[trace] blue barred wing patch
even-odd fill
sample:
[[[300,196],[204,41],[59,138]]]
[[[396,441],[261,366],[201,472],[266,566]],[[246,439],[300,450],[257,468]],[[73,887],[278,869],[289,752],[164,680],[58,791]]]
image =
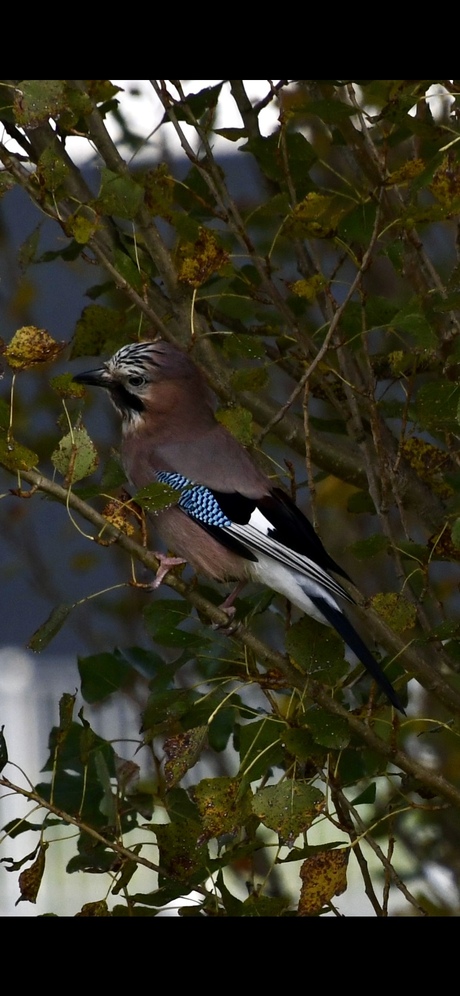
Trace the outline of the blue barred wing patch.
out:
[[[157,480],[181,492],[177,506],[198,521],[208,526],[223,528],[232,526],[232,522],[222,511],[213,493],[203,485],[195,484],[184,476],[177,473],[164,471],[156,474]]]

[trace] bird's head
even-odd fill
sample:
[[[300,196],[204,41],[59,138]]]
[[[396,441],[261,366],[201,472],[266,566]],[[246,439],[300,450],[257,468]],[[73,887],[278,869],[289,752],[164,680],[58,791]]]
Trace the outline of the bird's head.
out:
[[[137,342],[126,345],[119,350],[99,368],[75,375],[73,379],[78,383],[91,386],[98,386],[107,390],[112,402],[126,423],[135,423],[142,419],[146,412],[154,410],[166,410],[166,405],[174,405],[174,398],[178,389],[185,395],[197,393],[201,400],[210,393],[198,369],[191,359],[178,348],[163,340]]]

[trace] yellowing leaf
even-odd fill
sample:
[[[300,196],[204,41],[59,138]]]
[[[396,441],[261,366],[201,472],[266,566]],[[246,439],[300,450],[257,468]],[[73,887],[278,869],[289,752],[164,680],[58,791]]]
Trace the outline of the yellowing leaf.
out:
[[[240,798],[240,783],[238,779],[229,777],[218,777],[216,778],[204,778],[194,789],[194,800],[199,811],[203,826],[203,832],[200,842],[219,836],[225,833],[233,833],[244,823],[249,814],[249,800],[247,794]]]
[[[129,516],[132,515],[132,509],[124,503],[115,499],[107,503],[103,510],[103,515],[110,523],[128,536],[133,535],[135,530],[133,525],[129,520]]]
[[[44,842],[39,846],[37,858],[31,866],[22,872],[19,877],[20,897],[17,901],[16,905],[21,901],[28,901],[35,904],[45,868],[45,854],[48,847],[48,843]]]
[[[294,237],[315,237],[320,238],[331,237],[334,233],[340,220],[350,211],[350,203],[339,195],[333,195],[323,194],[315,191],[307,194],[302,201],[298,203],[287,220],[284,230]]]
[[[251,413],[247,409],[237,406],[232,408],[228,408],[217,413],[217,420],[228,429],[243,445],[248,446],[253,443],[253,422]]]
[[[319,913],[322,909],[334,896],[342,894],[346,890],[347,884],[346,874],[349,854],[347,850],[332,850],[318,853],[306,859],[302,865],[300,872],[302,885],[298,911],[300,915],[313,915]]]
[[[406,185],[413,179],[421,174],[425,168],[425,163],[420,159],[413,159],[407,161],[399,168],[391,172],[386,182],[386,186],[399,186]]]
[[[199,237],[195,243],[184,246],[181,251],[182,261],[179,268],[179,280],[196,288],[206,282],[212,274],[220,269],[228,260],[228,253],[222,248],[218,244],[214,234],[206,229],[201,227]]]
[[[99,221],[95,214],[93,218],[82,215],[81,213],[77,213],[67,219],[66,224],[66,232],[74,238],[76,242],[83,245],[87,243],[94,234],[99,226]]]
[[[56,376],[50,379],[50,385],[60,397],[67,398],[83,398],[85,394],[85,386],[78,384],[73,380],[71,373],[65,373]]]
[[[207,742],[208,726],[200,726],[175,735],[164,742],[164,749],[167,759],[164,768],[165,779],[167,788],[171,788],[179,782],[188,769],[194,766]]]
[[[326,279],[320,274],[316,274],[309,278],[296,281],[289,287],[296,296],[304,298],[311,303],[317,298],[320,292],[326,284]]]
[[[4,354],[9,365],[15,370],[27,369],[37,364],[54,360],[66,343],[58,343],[52,338],[45,329],[40,329],[34,326],[25,326],[18,330],[7,347]]]
[[[372,598],[372,604],[375,609],[390,626],[397,632],[401,633],[415,625],[417,612],[415,605],[409,602],[402,596],[395,593],[379,593]]]
[[[36,466],[38,462],[38,455],[18,443],[11,437],[7,437],[5,433],[1,433],[0,438],[0,464],[11,471],[21,471],[28,470]]]
[[[81,911],[75,914],[76,917],[109,917],[113,915],[109,910],[105,900],[101,900],[87,903],[82,906]]]

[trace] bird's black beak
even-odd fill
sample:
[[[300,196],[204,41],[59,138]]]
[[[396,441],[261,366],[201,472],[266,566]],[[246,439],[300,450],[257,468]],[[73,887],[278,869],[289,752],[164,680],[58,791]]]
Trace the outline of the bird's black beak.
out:
[[[90,386],[97,386],[109,388],[110,384],[110,377],[107,370],[103,367],[97,369],[77,374],[72,378],[74,382]]]

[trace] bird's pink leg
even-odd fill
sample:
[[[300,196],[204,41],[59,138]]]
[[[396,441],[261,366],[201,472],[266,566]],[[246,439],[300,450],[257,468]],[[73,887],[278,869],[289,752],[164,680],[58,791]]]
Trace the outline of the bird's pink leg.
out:
[[[233,618],[236,611],[234,605],[234,601],[246,584],[246,581],[239,581],[236,585],[234,589],[229,594],[225,600],[218,606],[230,617],[228,618]]]
[[[233,602],[245,585],[247,581],[241,581],[236,584],[235,588],[231,591],[225,600],[218,607],[224,611],[228,618],[230,625],[228,628],[221,624],[213,624],[213,629],[220,629],[230,634],[232,631],[231,621],[232,621],[236,612],[236,608],[234,607]]]
[[[151,590],[155,590],[160,586],[172,567],[186,564],[186,560],[176,557],[171,557],[155,551],[154,555],[159,560],[159,566],[155,578],[147,587]]]

